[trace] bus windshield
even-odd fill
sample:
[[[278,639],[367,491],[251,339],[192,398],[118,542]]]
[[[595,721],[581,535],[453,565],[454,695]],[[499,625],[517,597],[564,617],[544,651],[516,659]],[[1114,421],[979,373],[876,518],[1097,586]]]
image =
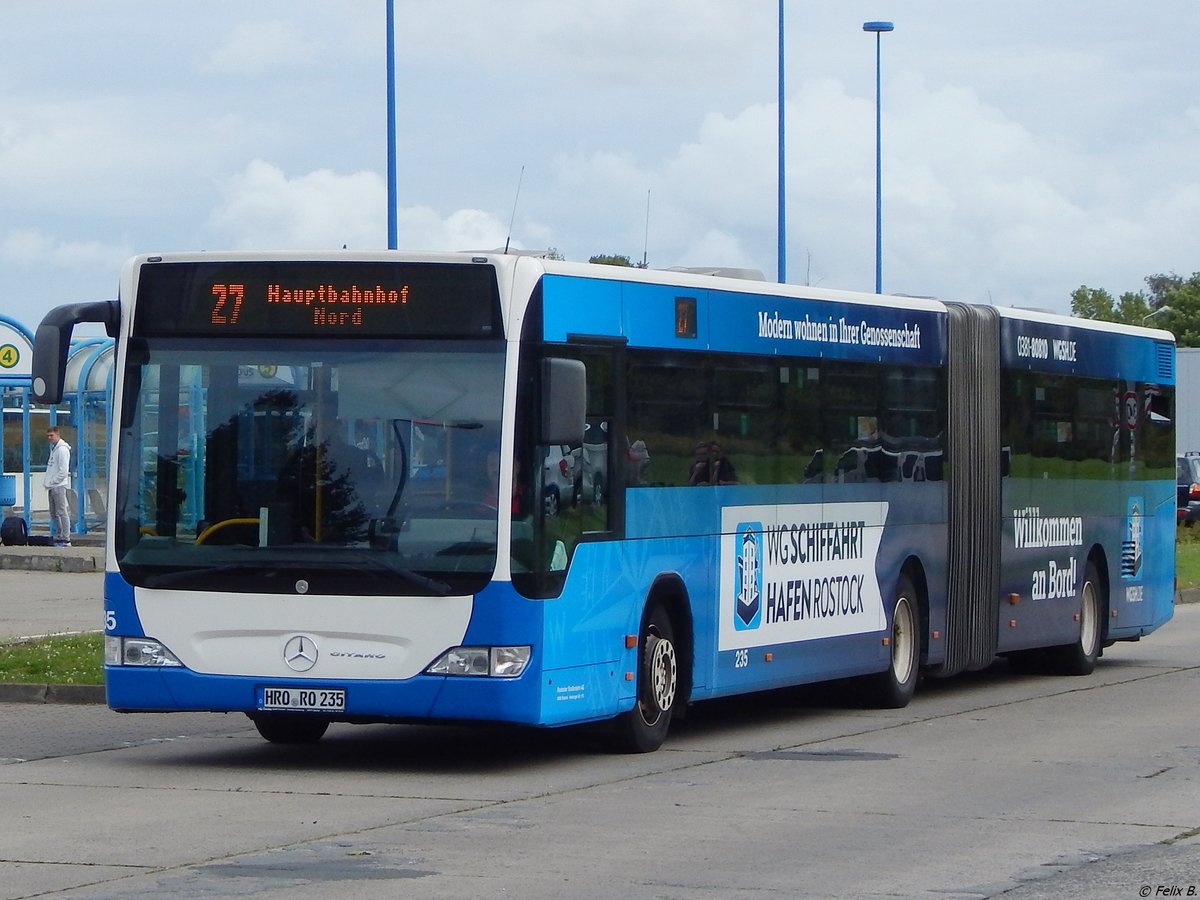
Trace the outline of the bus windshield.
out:
[[[504,344],[498,340],[379,341],[296,340],[218,341],[186,338],[132,340],[127,355],[121,428],[115,547],[122,574],[136,586],[281,593],[438,595],[479,590],[495,566],[498,512],[496,503]]]

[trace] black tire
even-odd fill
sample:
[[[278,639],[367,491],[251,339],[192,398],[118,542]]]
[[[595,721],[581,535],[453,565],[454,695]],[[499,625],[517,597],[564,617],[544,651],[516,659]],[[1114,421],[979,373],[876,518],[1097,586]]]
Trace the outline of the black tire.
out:
[[[328,720],[317,717],[287,713],[269,713],[256,715],[251,717],[260,735],[268,742],[286,744],[305,744],[318,742],[325,733],[330,724]]]
[[[1091,674],[1100,655],[1103,636],[1103,627],[1107,604],[1104,600],[1104,593],[1097,568],[1090,560],[1086,567],[1078,598],[1079,620],[1079,636],[1072,643],[1051,648],[1048,652],[1049,659],[1055,670],[1061,674],[1081,676]]]
[[[866,679],[868,696],[872,704],[879,708],[896,709],[906,707],[914,695],[919,676],[921,637],[919,626],[920,619],[917,596],[913,584],[907,576],[902,575],[899,580],[892,612],[890,645],[891,657],[888,669]]]
[[[617,717],[613,723],[611,744],[615,751],[627,753],[645,753],[657,750],[665,740],[678,696],[679,683],[678,660],[672,623],[663,606],[655,604],[644,619],[638,655],[637,684],[637,698],[633,709]]]

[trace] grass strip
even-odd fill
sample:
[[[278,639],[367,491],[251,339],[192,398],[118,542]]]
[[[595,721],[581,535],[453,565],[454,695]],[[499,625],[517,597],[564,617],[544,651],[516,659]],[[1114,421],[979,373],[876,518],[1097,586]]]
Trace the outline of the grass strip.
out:
[[[103,683],[103,634],[73,634],[49,636],[0,644],[0,682],[9,683],[60,684],[98,685]]]
[[[1181,590],[1200,587],[1200,527],[1178,527],[1177,532],[1176,555],[1176,574],[1178,586]]]

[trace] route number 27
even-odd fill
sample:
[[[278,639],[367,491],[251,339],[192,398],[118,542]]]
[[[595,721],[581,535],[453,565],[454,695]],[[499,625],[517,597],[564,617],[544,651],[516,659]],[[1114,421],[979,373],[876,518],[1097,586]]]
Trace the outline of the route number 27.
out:
[[[211,313],[211,322],[215,325],[236,324],[244,298],[245,289],[243,284],[213,284],[211,288],[212,295],[216,298]]]

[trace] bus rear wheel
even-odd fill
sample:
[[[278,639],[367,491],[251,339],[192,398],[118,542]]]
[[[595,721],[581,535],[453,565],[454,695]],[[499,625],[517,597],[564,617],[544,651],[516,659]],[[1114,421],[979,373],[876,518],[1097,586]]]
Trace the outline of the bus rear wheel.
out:
[[[873,705],[880,708],[903,708],[912,700],[918,680],[921,639],[918,627],[917,599],[913,584],[907,576],[901,576],[897,585],[889,645],[891,653],[888,669],[868,678],[867,683],[869,697]]]
[[[656,751],[666,738],[678,694],[678,659],[671,620],[664,608],[657,603],[645,618],[639,644],[637,680],[637,697],[633,708],[616,719],[613,724],[611,745],[616,751],[628,753],[642,753]]]
[[[1079,636],[1075,642],[1053,648],[1048,652],[1056,670],[1067,675],[1087,675],[1092,673],[1101,650],[1103,623],[1102,587],[1100,583],[1098,571],[1094,563],[1089,561],[1086,567],[1084,579],[1079,592]]]
[[[252,715],[252,720],[261,737],[272,743],[293,744],[315,743],[324,735],[329,725],[329,721],[321,718],[287,713],[268,714]]]

